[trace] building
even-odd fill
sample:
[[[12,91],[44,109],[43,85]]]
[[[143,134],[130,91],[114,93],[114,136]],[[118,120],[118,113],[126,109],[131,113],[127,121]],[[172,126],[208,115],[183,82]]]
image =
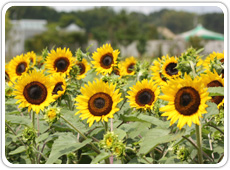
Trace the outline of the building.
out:
[[[6,48],[5,50],[7,59],[10,59],[15,56],[25,52],[25,42],[27,39],[39,34],[47,30],[46,25],[47,25],[47,21],[46,20],[34,19],[23,19],[19,20],[11,20],[12,28],[10,32],[10,34],[9,39],[6,39]]]

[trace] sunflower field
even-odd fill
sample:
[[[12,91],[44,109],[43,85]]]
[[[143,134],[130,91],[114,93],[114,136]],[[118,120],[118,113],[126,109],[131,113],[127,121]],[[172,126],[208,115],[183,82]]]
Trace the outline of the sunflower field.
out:
[[[204,57],[200,53],[202,49],[189,48],[179,56],[172,56],[166,55],[146,61],[140,60],[132,56],[125,58],[119,57],[120,51],[109,44],[105,44],[92,53],[78,49],[73,54],[68,48],[44,49],[39,56],[32,51],[17,56],[5,65],[5,157],[11,164],[218,164],[223,160],[224,154],[224,53],[214,52]]]

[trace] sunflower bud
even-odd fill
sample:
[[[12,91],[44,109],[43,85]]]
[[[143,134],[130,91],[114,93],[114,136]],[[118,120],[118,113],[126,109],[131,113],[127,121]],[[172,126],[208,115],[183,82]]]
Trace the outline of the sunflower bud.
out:
[[[80,69],[78,65],[75,65],[71,68],[70,73],[70,77],[74,78],[75,80],[76,74],[77,76],[80,72]]]
[[[100,146],[106,149],[111,149],[114,144],[118,141],[118,136],[113,133],[115,132],[107,132],[107,134],[105,134],[103,139],[100,143]]]
[[[174,145],[173,148],[173,153],[176,154],[177,154],[178,148],[179,150],[179,145]]]
[[[220,75],[223,69],[222,64],[218,61],[215,62],[215,60],[210,62],[210,69],[213,73],[215,69],[218,74],[219,75]]]
[[[122,141],[119,141],[113,145],[112,149],[113,153],[118,159],[125,155],[125,143],[124,145]]]
[[[81,62],[83,58],[83,53],[80,48],[78,48],[75,53],[75,55],[77,58],[77,60]]]
[[[23,132],[22,136],[24,141],[28,144],[33,143],[35,142],[36,134],[37,133],[35,129],[34,128],[26,127]]]
[[[181,160],[182,161],[187,161],[189,157],[190,154],[188,148],[187,150],[184,146],[180,148],[177,152],[177,158]]]
[[[47,46],[44,50],[43,48],[42,54],[43,60],[45,60],[49,53],[48,48],[47,50]]]
[[[182,62],[178,62],[178,64],[176,68],[177,69],[181,71],[183,73],[185,73],[186,71],[187,74],[191,72],[192,70],[191,66],[189,62],[190,61],[180,61]]]
[[[52,107],[53,108],[49,108],[46,110],[45,111],[44,119],[50,124],[55,123],[60,117],[60,108]]]

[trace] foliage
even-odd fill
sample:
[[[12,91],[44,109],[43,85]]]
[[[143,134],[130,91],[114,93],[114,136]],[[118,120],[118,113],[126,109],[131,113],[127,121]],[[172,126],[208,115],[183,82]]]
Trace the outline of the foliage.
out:
[[[203,109],[208,112],[198,119],[201,125],[202,147],[198,146],[195,126],[199,126],[194,124],[190,126],[185,125],[182,129],[178,129],[176,125],[172,124],[162,116],[160,109],[164,105],[169,103],[158,98],[153,107],[146,110],[142,109],[131,108],[127,100],[128,90],[139,81],[146,79],[151,80],[151,75],[150,64],[141,60],[136,63],[134,75],[121,77],[112,73],[106,75],[96,74],[95,69],[92,69],[86,73],[86,77],[80,80],[76,79],[76,72],[79,73],[79,68],[71,72],[69,77],[66,77],[67,89],[64,94],[49,106],[36,115],[33,111],[29,111],[27,107],[20,109],[13,95],[6,94],[5,103],[5,154],[8,161],[14,164],[121,164],[198,164],[200,161],[197,150],[201,149],[201,154],[205,164],[216,164],[222,161],[224,153],[224,105],[219,107],[214,103],[210,101],[206,102],[208,107]],[[78,110],[75,105],[77,101],[73,100],[82,93],[81,87],[85,86],[88,82],[92,82],[95,78],[101,79],[110,84],[116,84],[120,92],[123,99],[117,106],[119,109],[108,122],[99,120],[89,127],[87,119],[82,120],[80,116],[75,114]],[[200,72],[200,66],[196,65],[200,59],[198,56],[200,51],[193,48],[189,48],[179,57],[176,69],[182,71],[181,78],[186,74],[191,75],[192,79],[196,79]],[[81,61],[83,58],[92,61],[92,54],[83,50],[75,48],[76,54],[73,59]],[[71,35],[67,35],[70,42],[57,39],[63,38],[63,35],[59,35],[51,28],[49,32],[53,38],[53,43],[60,42],[64,46],[71,42]],[[224,87],[208,87],[209,96],[224,96]],[[44,61],[49,52],[48,49],[42,50]],[[38,68],[36,64],[32,69],[43,70],[44,66]],[[124,30],[128,29],[125,22]],[[125,20],[124,15],[120,15]],[[83,96],[81,100],[86,100]],[[144,43],[145,39],[140,41]]]

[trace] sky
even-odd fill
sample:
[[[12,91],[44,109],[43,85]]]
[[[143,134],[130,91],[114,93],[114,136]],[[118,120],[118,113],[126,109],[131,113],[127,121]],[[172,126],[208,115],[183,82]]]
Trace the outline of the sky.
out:
[[[173,9],[179,11],[183,11],[192,12],[200,14],[207,13],[214,13],[212,12],[222,13],[222,11],[219,7],[211,6],[167,6],[169,7],[161,6],[122,6],[113,6],[112,8],[116,11],[118,12],[123,9],[127,10],[129,12],[133,12],[133,11],[137,12],[141,12],[145,14],[150,14],[148,13],[159,11],[166,8],[167,9]],[[94,8],[94,6],[54,6],[53,8],[57,10],[58,11],[63,11],[67,12],[79,10],[85,10]]]

